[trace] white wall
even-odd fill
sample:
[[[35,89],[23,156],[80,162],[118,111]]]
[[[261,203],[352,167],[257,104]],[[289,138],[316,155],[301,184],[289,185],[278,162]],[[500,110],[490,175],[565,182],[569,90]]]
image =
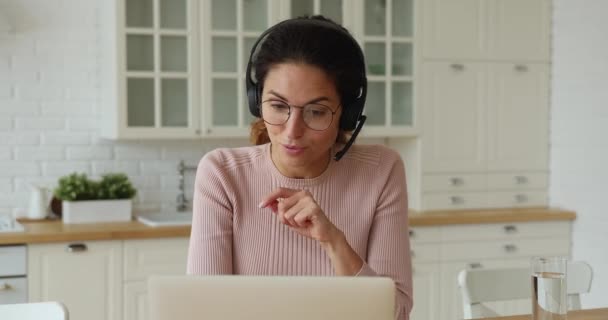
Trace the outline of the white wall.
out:
[[[101,30],[98,11],[102,0],[0,0],[0,11],[15,31],[9,33],[0,31],[0,213],[12,212],[16,208],[26,206],[29,195],[28,183],[33,182],[53,187],[59,177],[74,171],[84,172],[92,176],[114,171],[126,172],[133,180],[139,192],[137,203],[152,207],[166,206],[173,207],[177,193],[177,163],[181,158],[191,165],[196,165],[204,152],[218,145],[245,145],[247,140],[217,141],[213,143],[197,141],[149,142],[113,142],[99,138],[101,111],[99,107],[100,93],[99,72],[103,65],[100,61],[99,39],[105,30]],[[188,199],[192,197],[193,172],[186,181]]]
[[[594,269],[595,274],[591,294],[583,298],[583,307],[608,307],[608,88],[608,0],[554,0],[553,63],[551,127],[550,200],[553,205],[575,210],[578,216],[573,228],[573,259],[588,261]]]

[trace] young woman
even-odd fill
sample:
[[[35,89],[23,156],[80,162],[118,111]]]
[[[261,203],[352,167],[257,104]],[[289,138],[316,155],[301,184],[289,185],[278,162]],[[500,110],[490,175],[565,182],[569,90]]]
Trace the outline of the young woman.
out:
[[[409,252],[406,179],[403,162],[397,153],[383,146],[354,145],[346,152],[365,119],[361,114],[366,94],[365,65],[360,47],[344,28],[323,17],[316,16],[287,20],[267,30],[253,48],[248,68],[247,83],[250,111],[259,118],[252,126],[251,137],[256,146],[230,149],[218,149],[206,154],[199,164],[196,176],[194,199],[194,213],[187,270],[188,274],[301,275],[388,276],[394,280],[397,290],[397,319],[408,319],[412,304],[411,261]]]

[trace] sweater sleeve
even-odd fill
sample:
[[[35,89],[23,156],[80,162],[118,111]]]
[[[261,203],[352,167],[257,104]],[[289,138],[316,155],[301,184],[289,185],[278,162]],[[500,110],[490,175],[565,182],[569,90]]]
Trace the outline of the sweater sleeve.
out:
[[[404,165],[400,157],[396,155],[397,159],[393,161],[387,181],[380,196],[369,238],[367,258],[357,276],[388,276],[394,280],[396,287],[396,320],[407,320],[413,305],[412,289],[411,261],[408,230],[408,204]]]
[[[232,206],[226,189],[225,178],[223,174],[221,156],[219,152],[214,151],[206,154],[199,164],[196,173],[193,200],[193,219],[189,246],[187,266],[187,274],[196,275],[233,274],[232,257]]]

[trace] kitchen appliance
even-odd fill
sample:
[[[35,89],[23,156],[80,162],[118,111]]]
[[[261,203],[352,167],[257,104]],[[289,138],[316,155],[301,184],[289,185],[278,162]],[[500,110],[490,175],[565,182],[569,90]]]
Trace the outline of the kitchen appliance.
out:
[[[26,245],[11,245],[9,246],[0,246],[0,304],[5,304],[26,303],[28,298],[27,298],[26,255]]]
[[[30,185],[31,189],[30,200],[27,217],[30,219],[45,219],[49,213],[49,206],[50,202],[49,197],[49,190],[46,188],[31,184],[33,185]]]

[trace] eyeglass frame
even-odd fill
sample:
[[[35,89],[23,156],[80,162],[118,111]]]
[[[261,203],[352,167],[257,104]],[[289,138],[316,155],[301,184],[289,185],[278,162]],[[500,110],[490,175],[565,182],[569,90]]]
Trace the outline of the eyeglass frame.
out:
[[[334,112],[331,107],[327,105],[319,103],[311,103],[301,106],[294,105],[290,104],[283,100],[279,99],[274,99],[272,98],[262,101],[258,107],[260,111],[260,115],[262,120],[266,123],[270,125],[277,126],[286,124],[289,120],[291,116],[292,112],[292,108],[301,109],[303,113],[305,107],[311,105],[315,105],[322,106],[328,109],[332,116],[332,118],[328,125],[325,129],[317,129],[311,128],[307,122],[303,121],[307,128],[311,130],[318,131],[324,131],[328,129],[333,122],[334,115],[336,114],[341,105],[339,105]],[[267,122],[264,118],[262,110],[262,105],[270,101],[274,101],[283,103],[289,107],[288,116],[284,122],[280,124],[274,124]]]

